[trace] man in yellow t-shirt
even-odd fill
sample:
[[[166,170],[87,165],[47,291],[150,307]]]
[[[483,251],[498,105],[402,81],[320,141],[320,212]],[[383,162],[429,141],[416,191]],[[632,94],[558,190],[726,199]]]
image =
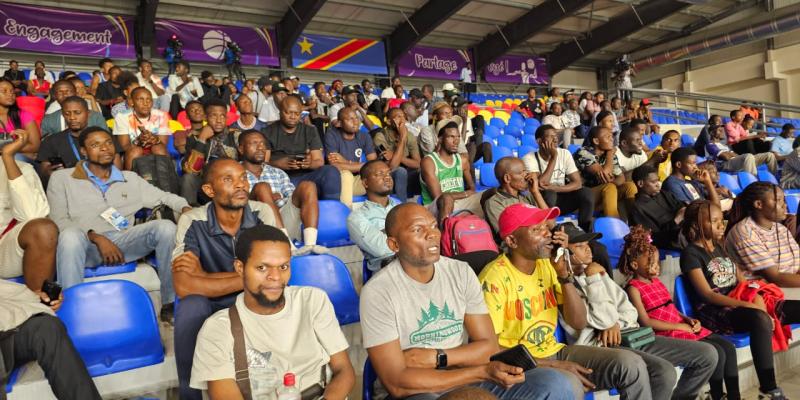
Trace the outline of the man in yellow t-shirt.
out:
[[[581,346],[567,346],[556,339],[559,308],[569,326],[586,326],[587,309],[576,288],[571,270],[566,261],[569,255],[550,254],[555,245],[565,249],[571,242],[587,242],[600,234],[584,233],[576,228],[568,235],[563,229],[551,234],[549,225],[560,213],[559,208],[541,209],[522,203],[509,206],[500,215],[498,224],[500,236],[507,246],[507,251],[485,267],[479,276],[485,300],[501,347],[509,348],[522,343],[542,367],[554,368],[566,374],[576,386],[581,385],[587,390],[617,388],[623,399],[653,399],[646,366],[639,355],[624,349]]]

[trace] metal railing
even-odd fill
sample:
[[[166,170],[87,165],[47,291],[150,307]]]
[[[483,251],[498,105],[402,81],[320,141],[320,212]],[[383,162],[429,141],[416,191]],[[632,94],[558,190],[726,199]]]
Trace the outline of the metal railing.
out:
[[[765,127],[780,127],[781,125],[767,121],[773,117],[781,117],[782,113],[795,113],[800,114],[800,107],[777,103],[766,102],[755,100],[729,97],[707,94],[658,89],[630,88],[636,98],[650,97],[652,102],[674,108],[675,118],[682,119],[694,119],[679,115],[679,111],[693,109],[697,112],[705,112],[707,119],[714,114],[719,114],[726,118],[731,110],[737,109],[744,103],[759,108],[761,123]],[[733,106],[727,109],[721,109],[712,104],[728,104]],[[707,121],[697,121],[704,125]],[[660,99],[653,99],[652,96],[658,96]]]

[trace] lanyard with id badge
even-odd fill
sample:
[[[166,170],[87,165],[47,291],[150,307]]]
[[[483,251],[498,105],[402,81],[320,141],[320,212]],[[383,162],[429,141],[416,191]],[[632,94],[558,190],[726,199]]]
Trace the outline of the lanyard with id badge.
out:
[[[123,216],[113,207],[109,207],[109,208],[102,212],[100,215],[103,219],[114,227],[117,231],[121,231],[128,228],[130,226],[130,222]]]

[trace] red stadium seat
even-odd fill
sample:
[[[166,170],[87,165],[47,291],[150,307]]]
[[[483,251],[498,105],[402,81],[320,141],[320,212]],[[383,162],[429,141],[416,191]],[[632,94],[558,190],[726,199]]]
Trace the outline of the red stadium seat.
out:
[[[176,120],[182,124],[185,129],[189,129],[191,126],[191,124],[188,118],[185,110],[183,110],[178,113]]]
[[[238,120],[239,116],[238,113],[229,111],[227,114],[226,119],[226,125],[229,126]]]
[[[45,113],[45,103],[44,99],[38,97],[32,96],[20,96],[16,98],[16,102],[20,109],[25,111],[31,113],[37,124],[40,125]]]

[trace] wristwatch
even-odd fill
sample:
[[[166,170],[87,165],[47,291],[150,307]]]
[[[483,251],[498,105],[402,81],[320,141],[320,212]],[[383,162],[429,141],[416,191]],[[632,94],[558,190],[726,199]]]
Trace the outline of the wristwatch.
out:
[[[557,277],[558,282],[561,284],[573,283],[574,279],[574,275],[570,274],[565,277]]]
[[[436,369],[443,369],[447,367],[447,355],[444,350],[440,349],[436,349],[437,354],[436,355]]]

